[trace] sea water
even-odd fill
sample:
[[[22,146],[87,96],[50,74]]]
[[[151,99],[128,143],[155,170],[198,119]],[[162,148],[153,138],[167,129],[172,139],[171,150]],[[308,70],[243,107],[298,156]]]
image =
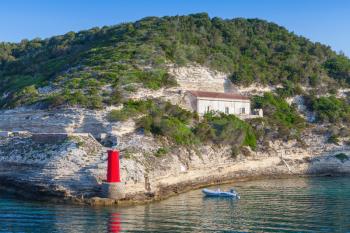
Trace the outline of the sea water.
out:
[[[228,185],[215,186],[211,188],[229,189],[234,186],[241,196],[241,200],[236,200],[221,198],[204,198],[200,190],[196,190],[173,197],[166,200],[145,205],[115,208],[95,208],[84,206],[50,204],[46,202],[34,202],[22,200],[6,194],[0,193],[0,232],[129,232],[279,232],[350,232],[350,177],[314,177],[308,178],[274,179],[240,182]]]

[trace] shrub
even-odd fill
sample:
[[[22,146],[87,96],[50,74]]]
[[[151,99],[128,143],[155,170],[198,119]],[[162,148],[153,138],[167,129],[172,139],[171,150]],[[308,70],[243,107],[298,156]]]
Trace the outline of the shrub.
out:
[[[169,138],[175,141],[177,144],[186,145],[196,144],[197,140],[195,136],[189,127],[188,127],[182,122],[178,119],[174,117],[171,117],[167,118],[163,118],[160,123],[159,128],[160,130],[160,134]]]
[[[108,115],[109,121],[122,121],[140,114],[145,115],[136,121],[137,128],[142,129],[146,133],[151,133],[154,135],[161,135],[178,144],[187,146],[203,142],[210,142],[218,144],[227,144],[239,147],[243,145],[256,148],[256,138],[251,126],[233,115],[218,114],[220,115],[207,114],[202,122],[198,122],[198,115],[183,109],[180,107],[169,102],[165,102],[153,100],[135,101],[130,101],[124,103],[122,110],[113,110]]]
[[[14,95],[15,100],[13,106],[19,106],[23,104],[30,104],[34,103],[37,99],[39,95],[37,90],[35,86],[33,85],[32,85],[24,88],[20,91]]]
[[[300,116],[294,107],[289,105],[284,99],[271,93],[265,93],[264,96],[255,96],[252,98],[253,102],[253,108],[262,108],[264,111],[264,119],[266,119],[265,123],[267,124],[265,127],[267,126],[271,128],[276,127],[278,131],[278,137],[286,139],[298,138],[301,131],[306,127],[306,123],[304,119]]]
[[[235,159],[236,159],[240,152],[239,148],[235,146],[232,146],[231,149],[231,157]]]
[[[49,107],[54,108],[64,105],[66,102],[65,98],[63,98],[65,97],[59,94],[54,94],[56,95],[52,95],[48,97],[45,101]]]
[[[141,75],[140,80],[144,85],[146,87],[150,89],[157,90],[162,87],[169,87],[177,85],[176,79],[168,74],[166,71],[167,70],[156,69],[151,71],[145,72]]]
[[[112,122],[120,121],[124,121],[130,118],[132,118],[139,115],[140,114],[144,114],[148,112],[150,110],[154,108],[154,104],[152,100],[137,101],[133,100],[129,100],[123,104],[123,108],[120,110],[114,110],[110,111],[107,117],[108,120]]]
[[[315,75],[311,75],[309,78],[309,85],[312,87],[317,87],[320,83],[320,78]]]
[[[107,101],[108,104],[111,105],[117,105],[121,103],[122,103],[123,98],[122,95],[121,90],[120,90],[114,89],[116,90],[113,90]]]
[[[147,132],[151,132],[152,134],[164,136],[178,144],[185,145],[189,145],[196,144],[198,141],[194,134],[188,126],[177,118],[165,115],[157,115],[149,116],[151,115],[141,118],[138,124],[139,127],[144,129],[146,133]]]
[[[93,94],[95,95],[91,95],[87,98],[87,102],[86,107],[92,109],[102,109],[103,107],[103,101],[102,97],[98,94]]]
[[[350,83],[350,63],[349,59],[345,56],[343,55],[339,55],[339,56],[328,59],[324,64],[324,66],[330,76],[334,78],[339,80],[343,80],[348,83]]]
[[[71,92],[67,90],[64,91],[64,96],[65,102],[69,105],[73,106],[77,106],[86,107],[88,103],[88,99],[83,93],[81,90],[78,90]]]
[[[328,122],[334,123],[341,122],[349,122],[350,116],[350,109],[349,105],[345,102],[345,100],[337,98],[333,96],[316,98],[315,96],[307,95],[309,96],[305,96],[305,102],[309,110],[314,112],[316,117],[316,121],[319,122],[323,123]]]
[[[129,116],[128,116],[126,112],[121,110],[112,110],[108,113],[107,118],[110,122],[114,122],[127,120]]]
[[[293,96],[302,94],[303,92],[303,91],[299,84],[295,84],[290,81],[285,81],[283,84],[283,88],[278,88],[277,87],[276,92],[280,97],[284,98]]]
[[[155,152],[154,156],[159,157],[161,157],[165,155],[169,152],[169,149],[167,148],[162,147],[160,148]]]
[[[339,143],[339,139],[337,135],[332,135],[328,138],[327,142],[329,143],[338,144]]]
[[[254,133],[251,127],[245,122],[233,115],[220,114],[218,115],[211,113],[207,113],[204,117],[203,122],[199,123],[194,130],[195,134],[203,141],[211,141],[217,144],[224,144],[236,146],[249,146],[254,149],[256,146],[256,138]]]
[[[155,107],[155,104],[153,100],[129,100],[123,104],[123,110],[131,114],[143,113],[147,113],[147,112]]]
[[[177,105],[174,105],[169,102],[166,102],[164,106],[164,111],[167,115],[172,116],[178,119],[182,122],[188,124],[192,119],[196,118],[196,114],[189,111],[183,109]]]

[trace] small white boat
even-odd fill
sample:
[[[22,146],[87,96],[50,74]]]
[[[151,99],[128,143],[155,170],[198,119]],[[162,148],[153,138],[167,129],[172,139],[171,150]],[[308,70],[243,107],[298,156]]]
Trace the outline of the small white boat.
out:
[[[220,189],[214,190],[207,189],[203,189],[202,191],[205,196],[210,197],[227,197],[240,199],[240,197],[238,193],[233,189],[231,189],[228,191],[221,191]]]

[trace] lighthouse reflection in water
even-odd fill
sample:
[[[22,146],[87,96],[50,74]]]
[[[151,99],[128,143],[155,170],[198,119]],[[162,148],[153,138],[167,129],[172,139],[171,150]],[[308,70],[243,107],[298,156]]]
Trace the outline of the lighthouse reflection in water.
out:
[[[125,207],[120,206],[98,207],[53,204],[38,202],[23,201],[0,192],[0,232],[37,232],[44,233],[61,232],[65,233],[96,232],[194,232],[328,232],[350,232],[350,186],[349,177],[312,177],[308,178],[272,179],[242,182],[220,186],[221,189],[230,189],[233,185],[241,195],[241,200],[210,198],[204,198],[200,190],[191,191],[159,202]]]
[[[119,213],[111,213],[109,217],[108,226],[108,232],[111,233],[116,233],[121,232],[121,217]]]

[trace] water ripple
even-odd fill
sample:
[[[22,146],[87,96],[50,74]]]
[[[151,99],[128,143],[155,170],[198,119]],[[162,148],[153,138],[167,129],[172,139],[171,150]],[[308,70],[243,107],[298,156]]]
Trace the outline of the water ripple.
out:
[[[227,189],[234,185],[241,196],[241,200],[235,200],[203,198],[200,190],[192,191],[164,201],[141,206],[118,208],[94,208],[64,205],[56,205],[45,203],[20,201],[12,197],[0,194],[0,232],[116,232],[264,232],[350,232],[350,183],[348,177],[321,177],[319,178],[303,178],[253,181],[221,186],[220,189]]]

